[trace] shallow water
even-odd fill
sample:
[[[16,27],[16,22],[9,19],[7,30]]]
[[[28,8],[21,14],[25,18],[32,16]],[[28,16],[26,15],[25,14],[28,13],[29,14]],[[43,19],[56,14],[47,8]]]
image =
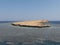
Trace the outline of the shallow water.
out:
[[[1,45],[5,44],[3,45],[7,44],[14,45],[19,45],[17,44],[22,45],[50,45],[55,44],[53,45],[57,44],[55,45],[60,45],[60,24],[51,24],[50,23],[51,27],[43,28],[33,28],[29,27],[31,28],[27,27],[22,27],[16,26],[12,26],[11,23],[0,23],[0,39]]]

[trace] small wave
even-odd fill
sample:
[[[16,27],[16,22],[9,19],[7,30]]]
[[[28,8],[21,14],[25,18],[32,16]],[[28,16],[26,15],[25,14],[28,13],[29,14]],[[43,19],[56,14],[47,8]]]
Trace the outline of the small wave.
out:
[[[7,41],[0,42],[1,45],[60,45],[60,42],[57,42],[49,40],[39,40],[39,42],[19,42]]]

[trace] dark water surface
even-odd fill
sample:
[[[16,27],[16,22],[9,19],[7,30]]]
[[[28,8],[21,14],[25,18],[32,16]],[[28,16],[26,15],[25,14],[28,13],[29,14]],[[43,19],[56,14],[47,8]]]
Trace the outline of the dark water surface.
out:
[[[51,26],[52,27],[42,28],[30,28],[26,27],[12,26],[11,23],[13,22],[8,22],[10,23],[6,22],[2,22],[4,23],[0,22],[0,45],[60,45],[60,21],[51,21],[49,22]]]

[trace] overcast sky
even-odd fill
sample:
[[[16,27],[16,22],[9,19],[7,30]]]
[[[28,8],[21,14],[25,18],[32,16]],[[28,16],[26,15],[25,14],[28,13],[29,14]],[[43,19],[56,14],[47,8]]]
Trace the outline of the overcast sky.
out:
[[[0,21],[9,21],[16,20],[14,21],[19,20],[36,20],[41,19],[54,20],[60,20],[60,0],[0,0]]]

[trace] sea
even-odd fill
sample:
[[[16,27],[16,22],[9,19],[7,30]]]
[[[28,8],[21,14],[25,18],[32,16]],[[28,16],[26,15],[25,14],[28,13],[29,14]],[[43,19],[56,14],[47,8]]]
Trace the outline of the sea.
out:
[[[0,21],[0,45],[60,45],[60,21],[49,21],[48,24],[52,27],[39,28],[25,27],[16,26],[10,25],[15,21]]]

